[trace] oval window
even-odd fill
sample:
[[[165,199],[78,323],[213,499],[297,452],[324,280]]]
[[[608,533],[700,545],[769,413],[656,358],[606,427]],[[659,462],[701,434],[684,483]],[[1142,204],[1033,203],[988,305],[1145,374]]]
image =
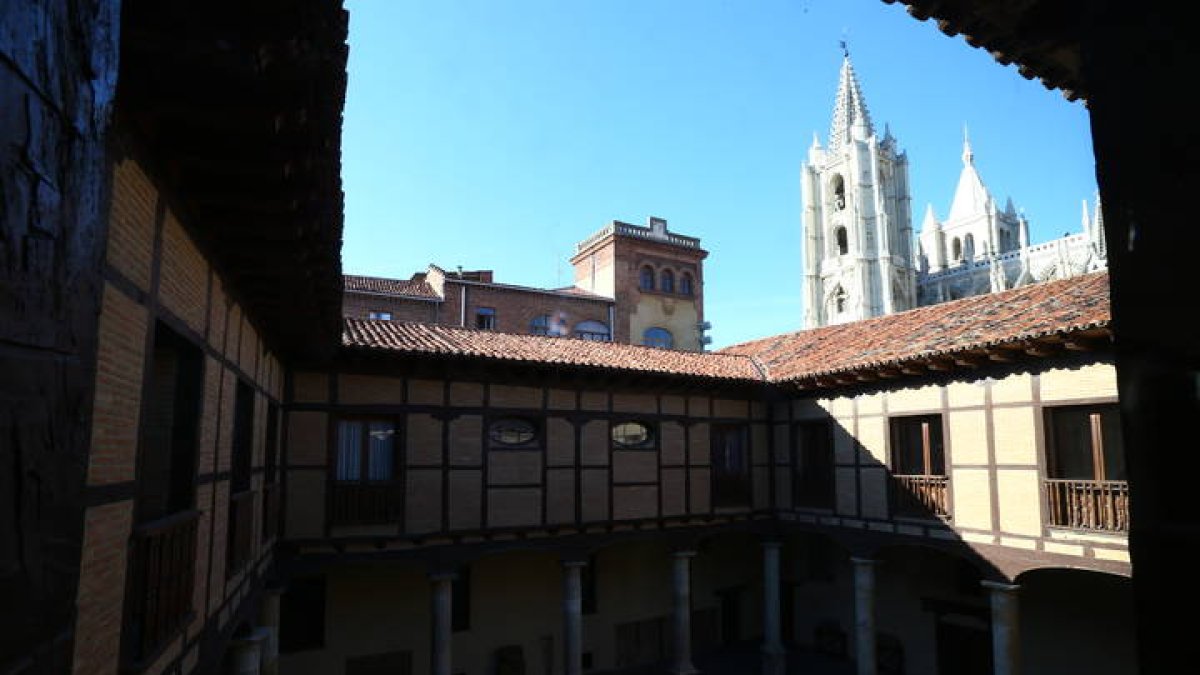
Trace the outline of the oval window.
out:
[[[489,428],[489,437],[492,442],[501,445],[521,445],[531,442],[536,436],[536,428],[532,422],[519,418],[503,418],[492,423]]]
[[[624,447],[636,447],[649,444],[653,438],[652,432],[649,426],[640,422],[628,421],[616,424],[612,428],[612,440],[616,445]]]

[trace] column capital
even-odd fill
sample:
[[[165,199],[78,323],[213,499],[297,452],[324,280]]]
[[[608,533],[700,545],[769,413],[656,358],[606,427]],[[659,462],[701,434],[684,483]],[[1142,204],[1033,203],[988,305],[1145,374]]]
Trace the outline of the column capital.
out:
[[[1014,593],[1020,590],[1021,586],[1018,584],[1011,584],[1006,582],[986,580],[981,580],[980,585],[985,588],[992,591],[997,591],[1007,593]]]

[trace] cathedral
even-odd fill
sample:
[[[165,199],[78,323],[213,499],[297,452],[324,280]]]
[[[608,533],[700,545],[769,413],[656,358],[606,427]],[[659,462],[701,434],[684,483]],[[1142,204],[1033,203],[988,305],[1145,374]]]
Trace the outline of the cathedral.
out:
[[[1030,242],[1028,223],[1009,198],[1002,208],[989,192],[975,166],[970,142],[964,135],[963,166],[947,217],[940,221],[932,205],[927,206],[919,234],[914,236],[907,157],[886,125],[881,138],[873,126],[858,79],[847,51],[842,63],[827,148],[815,137],[802,171],[804,272],[805,290],[804,328],[812,328],[854,321],[984,293],[992,293],[1052,279],[1062,279],[1108,268],[1102,213],[1098,197],[1093,216],[1084,200],[1081,232],[1037,245]]]

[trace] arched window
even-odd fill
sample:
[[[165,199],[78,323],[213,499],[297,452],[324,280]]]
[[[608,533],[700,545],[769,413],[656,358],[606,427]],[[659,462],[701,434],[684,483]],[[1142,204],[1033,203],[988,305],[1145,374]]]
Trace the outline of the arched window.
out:
[[[964,236],[963,251],[963,256],[967,259],[972,259],[974,256],[974,239],[972,234],[968,234]]]
[[[839,211],[845,208],[845,186],[843,178],[839,175],[835,175],[832,180],[832,188],[834,199],[834,208]]]
[[[667,330],[660,327],[652,327],[645,330],[643,334],[643,345],[659,348],[670,349],[673,347],[673,335]]]
[[[640,290],[647,291],[652,291],[655,287],[655,273],[652,267],[648,266],[643,266],[640,272],[639,285]]]
[[[835,313],[840,314],[846,311],[848,296],[844,288],[838,286],[833,293],[833,304]]]
[[[575,337],[582,339],[596,341],[611,341],[611,336],[610,331],[608,326],[602,322],[591,320],[579,322],[575,327],[574,332]]]
[[[674,275],[672,271],[668,269],[664,269],[661,273],[660,290],[666,293],[674,293]]]
[[[680,286],[679,290],[682,295],[690,296],[694,294],[693,279],[690,273],[682,273],[680,280]]]
[[[962,244],[959,238],[955,237],[952,241],[952,259],[955,261],[961,261],[963,255]]]
[[[845,227],[838,227],[835,231],[835,241],[838,253],[838,255],[846,255],[848,252],[848,235]]]

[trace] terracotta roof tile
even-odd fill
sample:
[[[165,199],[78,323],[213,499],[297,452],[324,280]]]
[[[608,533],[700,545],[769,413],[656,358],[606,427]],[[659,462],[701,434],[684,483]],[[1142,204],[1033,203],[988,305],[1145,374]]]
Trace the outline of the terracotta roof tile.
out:
[[[345,291],[352,291],[397,295],[427,299],[441,299],[430,284],[425,281],[403,280],[353,275],[343,275]]]
[[[412,355],[439,355],[477,357],[517,362],[583,367],[590,367],[730,380],[761,381],[761,375],[750,358],[734,355],[677,351],[617,343],[592,341],[572,338],[513,334],[411,322],[361,320],[348,318],[344,321],[343,346],[350,348],[367,348]]]
[[[1013,342],[1108,326],[1110,319],[1108,272],[1098,272],[1063,280],[1036,284],[998,293],[976,296],[861,321],[784,334],[727,347],[715,353],[750,356],[765,369],[771,381],[782,382],[896,364],[904,361],[983,348]]]
[[[946,355],[1048,336],[1107,327],[1110,321],[1107,272],[1099,272],[1065,280],[1037,284],[995,294],[982,295],[862,321],[784,334],[731,346],[712,353],[696,353],[575,339],[513,334],[418,323],[345,319],[342,344],[347,348],[372,349],[399,354],[462,356],[541,364],[600,368],[730,380],[783,382],[898,364],[910,360]]]

